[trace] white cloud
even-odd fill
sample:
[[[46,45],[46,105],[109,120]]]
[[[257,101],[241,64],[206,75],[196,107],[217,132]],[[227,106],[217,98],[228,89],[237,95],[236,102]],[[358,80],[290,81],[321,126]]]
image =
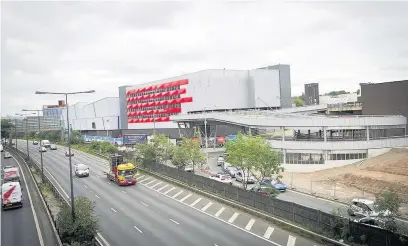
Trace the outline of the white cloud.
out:
[[[76,2],[2,2],[2,36],[2,76],[1,115],[17,113],[22,108],[39,108],[44,104],[54,104],[59,97],[39,96],[33,94],[35,90],[68,91],[95,89],[96,94],[71,97],[70,103],[92,101],[108,96],[117,96],[117,87],[127,84],[135,84],[210,68],[247,69],[280,63],[291,64],[293,94],[301,94],[305,82],[320,82],[322,92],[334,89],[356,90],[360,82],[371,81],[376,82],[406,79],[408,72],[408,30],[407,3],[269,3],[263,2],[249,3],[139,2],[80,3]]]

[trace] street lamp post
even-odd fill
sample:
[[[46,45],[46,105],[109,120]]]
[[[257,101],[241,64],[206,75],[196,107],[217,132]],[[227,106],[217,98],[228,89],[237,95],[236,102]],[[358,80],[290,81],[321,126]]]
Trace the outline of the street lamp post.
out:
[[[31,160],[30,159],[29,149],[28,134],[28,119],[27,117],[24,119],[26,124],[25,131],[26,138],[27,150],[27,161]],[[21,116],[27,116],[31,114],[29,114],[15,114]],[[31,113],[34,114],[36,113]],[[17,148],[17,145],[16,146]]]
[[[90,91],[69,92],[71,93],[61,92],[52,92],[36,91],[35,94],[42,94],[40,95],[46,94],[61,95],[65,95],[66,103],[67,124],[68,136],[68,147],[69,159],[70,179],[71,199],[71,211],[73,222],[75,222],[75,211],[74,194],[73,185],[72,166],[71,153],[70,134],[69,113],[68,95],[93,93],[96,91],[94,90],[89,90]]]
[[[17,118],[15,118],[15,141],[16,149],[18,149],[17,146]]]
[[[39,133],[38,134],[40,139],[39,143],[40,147],[40,152],[41,170],[41,176],[43,184],[44,182],[44,174],[43,159],[42,142],[41,131],[40,116],[40,112],[43,110],[33,110],[23,109],[21,110],[26,112],[29,111],[33,112],[37,112],[38,124],[38,129]]]

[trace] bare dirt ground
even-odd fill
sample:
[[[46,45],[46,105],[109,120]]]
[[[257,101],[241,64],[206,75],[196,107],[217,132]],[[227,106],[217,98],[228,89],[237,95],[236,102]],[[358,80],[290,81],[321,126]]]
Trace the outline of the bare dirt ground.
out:
[[[288,185],[300,191],[331,199],[336,199],[343,202],[347,202],[354,198],[360,198],[375,199],[375,195],[386,189],[394,191],[408,204],[408,148],[395,148],[384,154],[359,162],[341,167],[335,168],[309,173],[283,173],[283,179]],[[408,207],[405,203],[401,209],[401,213],[404,217],[408,217]]]

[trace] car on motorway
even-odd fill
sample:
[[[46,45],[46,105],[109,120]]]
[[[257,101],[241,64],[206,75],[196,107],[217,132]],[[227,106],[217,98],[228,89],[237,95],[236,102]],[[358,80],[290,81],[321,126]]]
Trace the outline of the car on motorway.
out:
[[[67,157],[72,156],[70,157],[74,156],[74,154],[71,149],[70,153],[67,149],[67,151],[65,151],[65,156]]]
[[[38,141],[35,140],[31,143],[33,143],[33,145],[38,145]]]
[[[23,205],[22,188],[19,182],[10,182],[6,183],[3,183],[1,187],[2,209],[4,210],[17,207],[22,207]]]
[[[275,193],[276,189],[273,188],[275,187],[267,186],[257,185],[253,187],[249,190],[253,192],[254,192],[267,196],[269,196]]]
[[[358,216],[371,217],[386,216],[390,215],[390,211],[387,210],[383,211],[377,211],[376,206],[374,201],[367,199],[361,199],[357,198],[352,200],[347,211],[350,216]]]
[[[7,159],[12,157],[10,153],[9,152],[5,152],[4,155],[4,159]]]
[[[235,178],[236,172],[238,172],[238,168],[233,166],[229,166],[226,168],[226,172],[233,178]]]
[[[51,144],[50,146],[50,150],[57,150],[57,146],[55,144]]]
[[[83,164],[75,164],[75,169],[74,167],[75,173],[75,175],[78,177],[89,177],[89,167],[87,165]]]
[[[229,184],[232,184],[232,179],[230,175],[225,173],[217,173],[210,176],[210,179],[216,180],[216,181]]]
[[[219,156],[217,160],[217,166],[222,166],[222,165],[224,162],[224,157],[223,156]]]
[[[277,190],[281,192],[285,192],[287,188],[286,186],[281,180],[277,179],[264,179],[260,181],[260,185],[265,186],[272,186]]]
[[[238,182],[240,182],[250,184],[254,184],[256,183],[256,179],[252,174],[248,174],[248,172],[244,172],[243,170],[239,170],[236,174],[235,177]]]
[[[42,147],[39,147],[39,152],[46,152],[47,150],[44,146],[40,146]]]

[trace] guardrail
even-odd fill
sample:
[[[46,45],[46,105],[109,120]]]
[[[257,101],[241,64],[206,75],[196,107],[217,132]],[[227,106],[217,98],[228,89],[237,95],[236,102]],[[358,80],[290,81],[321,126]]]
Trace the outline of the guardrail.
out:
[[[28,169],[32,175],[30,167],[34,167],[37,171],[41,173],[41,167],[40,167],[38,162],[31,157],[29,159],[28,157],[25,153],[13,147],[7,147],[8,150],[18,155],[23,159],[25,160],[24,163],[28,165]],[[70,207],[71,207],[70,202],[65,199],[64,197],[51,181],[44,172],[44,184],[49,185],[50,188],[51,186],[51,191],[54,196],[58,201],[59,202],[65,203]],[[59,236],[59,230],[56,221],[57,221],[50,208],[50,206],[44,197],[45,197],[41,189],[39,189],[40,193],[50,215],[53,223],[58,233],[58,238]],[[96,237],[93,243],[94,246],[102,246]],[[36,184],[39,188],[39,184],[35,178],[33,179]]]

